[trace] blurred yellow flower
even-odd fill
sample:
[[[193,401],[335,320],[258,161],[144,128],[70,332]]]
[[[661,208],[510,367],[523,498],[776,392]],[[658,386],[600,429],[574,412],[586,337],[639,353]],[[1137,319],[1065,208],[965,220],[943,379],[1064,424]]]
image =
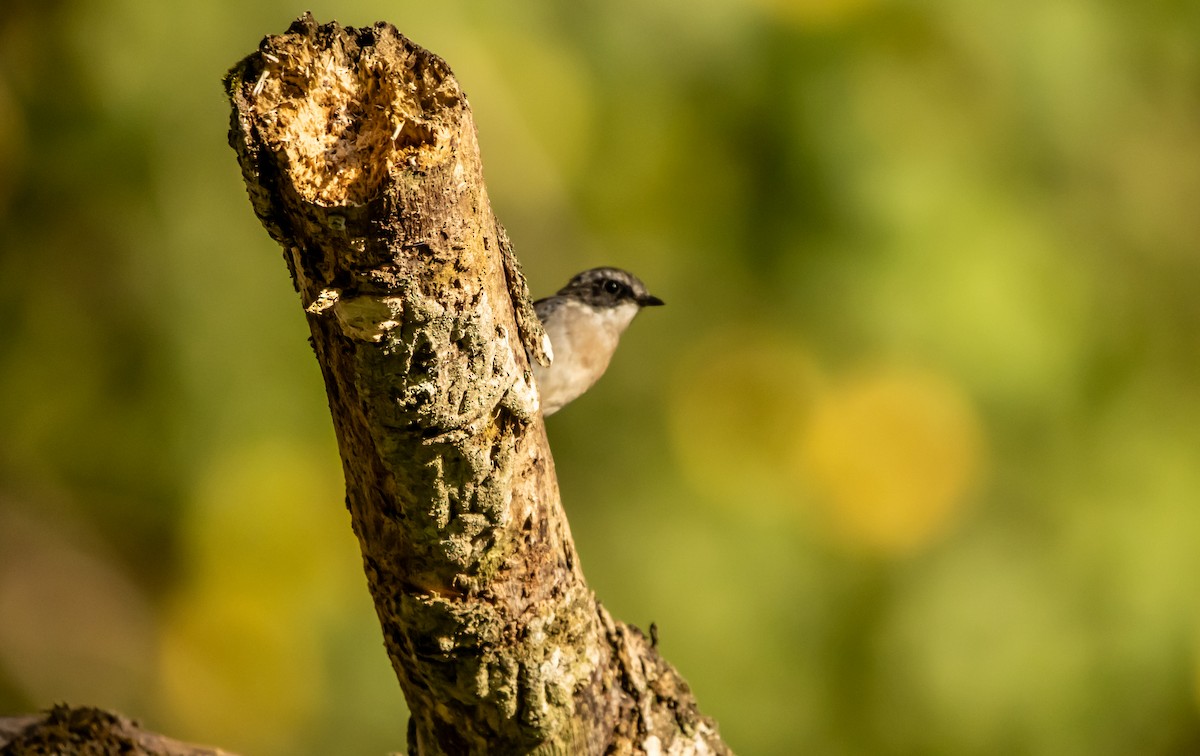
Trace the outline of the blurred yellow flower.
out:
[[[977,416],[969,401],[955,385],[932,373],[884,368],[841,383],[819,399],[801,439],[799,452],[800,472],[815,489],[820,507],[835,531],[853,545],[891,556],[919,549],[943,532],[962,508],[971,485],[977,481],[982,461],[982,436]]]
[[[293,607],[280,607],[278,597],[247,595],[218,584],[206,584],[187,597],[168,614],[163,629],[161,655],[162,689],[172,724],[194,738],[203,738],[240,750],[285,753],[295,747],[297,735],[321,705],[323,679],[317,628]]]
[[[236,448],[210,467],[196,494],[189,521],[183,531],[189,579],[176,593],[163,622],[160,673],[164,708],[184,737],[220,743],[233,749],[261,753],[294,753],[306,722],[322,705],[326,679],[322,649],[330,622],[345,612],[348,598],[364,590],[354,547],[334,459],[307,448],[263,445]]]

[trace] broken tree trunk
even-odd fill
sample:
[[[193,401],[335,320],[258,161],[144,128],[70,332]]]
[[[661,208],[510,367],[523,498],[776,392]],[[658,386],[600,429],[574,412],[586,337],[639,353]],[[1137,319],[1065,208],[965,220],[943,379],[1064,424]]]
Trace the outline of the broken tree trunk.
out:
[[[231,135],[255,211],[273,238],[280,243],[307,316],[337,435],[347,487],[347,502],[390,657],[410,709],[408,748],[412,754],[521,753],[727,753],[713,722],[700,714],[686,684],[638,629],[612,620],[584,581],[564,514],[528,359],[547,359],[545,336],[531,306],[525,280],[488,202],[470,107],[446,63],[382,23],[362,29],[316,24],[308,14],[235,66],[225,81],[233,109]]]

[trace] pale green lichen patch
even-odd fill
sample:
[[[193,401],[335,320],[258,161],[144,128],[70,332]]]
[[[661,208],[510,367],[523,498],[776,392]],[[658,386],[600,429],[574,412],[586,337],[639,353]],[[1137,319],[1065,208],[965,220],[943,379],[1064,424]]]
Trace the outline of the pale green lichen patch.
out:
[[[331,306],[343,333],[350,338],[361,341],[378,342],[390,331],[400,325],[404,307],[404,300],[399,297],[365,295],[339,299],[328,305],[319,298],[308,311],[318,313],[327,309]],[[313,306],[320,308],[314,311]]]

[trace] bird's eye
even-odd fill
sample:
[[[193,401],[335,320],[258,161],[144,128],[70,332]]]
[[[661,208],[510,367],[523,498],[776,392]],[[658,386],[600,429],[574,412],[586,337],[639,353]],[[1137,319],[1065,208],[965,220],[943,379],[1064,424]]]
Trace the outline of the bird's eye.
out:
[[[619,282],[611,279],[609,279],[604,281],[603,288],[605,292],[615,295],[620,293],[623,287]]]

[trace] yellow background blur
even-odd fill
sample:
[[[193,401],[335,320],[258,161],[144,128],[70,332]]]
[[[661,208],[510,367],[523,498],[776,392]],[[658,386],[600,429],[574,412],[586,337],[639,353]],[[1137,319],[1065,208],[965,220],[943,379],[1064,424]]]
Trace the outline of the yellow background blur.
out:
[[[451,62],[474,107],[492,199],[540,296],[583,268],[609,263],[634,269],[669,306],[642,315],[601,385],[548,423],[563,492],[586,572],[602,600],[623,620],[658,627],[662,647],[741,754],[1200,754],[1200,4],[1057,0],[981,3],[866,0],[629,0],[514,3],[394,0],[310,6],[319,20],[361,25],[384,19]],[[407,717],[381,643],[342,502],[340,467],[304,320],[278,250],[253,218],[226,135],[223,71],[306,8],[283,3],[5,0],[0,21],[0,713],[28,711],[60,700],[115,707],[167,733],[262,756],[400,751]]]

